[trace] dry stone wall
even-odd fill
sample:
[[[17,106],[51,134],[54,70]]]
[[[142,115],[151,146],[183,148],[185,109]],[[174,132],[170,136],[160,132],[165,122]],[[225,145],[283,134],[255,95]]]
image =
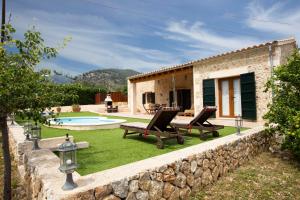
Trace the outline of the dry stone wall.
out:
[[[134,200],[174,200],[179,199],[183,200],[188,199],[190,195],[215,182],[221,177],[237,168],[259,153],[268,149],[270,138],[262,131],[259,132],[245,138],[237,140],[233,142],[202,153],[191,155],[186,158],[157,168],[153,170],[142,172],[134,176],[123,179],[104,186],[96,187],[95,189],[80,193],[64,198],[65,200],[78,199],[121,200],[119,199]]]
[[[59,159],[50,149],[43,149],[36,151],[32,151],[28,147],[23,149],[24,137],[21,127],[10,127],[10,131],[11,149],[19,161],[18,168],[23,179],[24,187],[26,191],[28,199],[47,199],[56,200],[60,199],[69,200],[85,199],[114,200],[177,200],[184,200],[194,193],[217,181],[221,177],[242,165],[261,152],[270,149],[270,145],[275,146],[278,142],[276,138],[265,134],[262,127],[258,127],[244,131],[239,135],[231,135],[158,156],[104,171],[84,176],[74,173],[74,179],[78,186],[76,189],[69,191],[63,191],[61,188],[65,180],[65,175],[59,172]]]

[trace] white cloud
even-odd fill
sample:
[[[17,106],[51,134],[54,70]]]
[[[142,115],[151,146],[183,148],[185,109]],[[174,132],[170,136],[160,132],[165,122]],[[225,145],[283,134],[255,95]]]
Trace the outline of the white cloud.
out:
[[[54,62],[51,62],[51,60],[46,60],[42,61],[37,67],[37,70],[44,69],[50,69],[51,71],[55,70],[61,73],[71,75],[76,75],[80,73],[80,71],[76,71],[68,68],[62,65],[60,65]]]
[[[82,69],[78,69],[75,73],[82,71],[87,71],[83,68],[86,66],[93,66],[94,68],[101,67],[107,67],[130,68],[140,71],[143,70],[152,70],[161,66],[172,65],[180,62],[178,58],[175,55],[155,49],[149,49],[131,45],[126,43],[126,38],[129,39],[134,36],[134,29],[131,27],[122,27],[115,25],[100,17],[91,15],[77,15],[69,13],[49,13],[44,11],[32,10],[25,10],[19,15],[14,18],[13,23],[19,32],[23,32],[28,29],[32,25],[36,25],[37,29],[41,32],[46,41],[45,42],[49,45],[59,44],[59,42],[62,42],[64,37],[71,36],[72,40],[67,45],[65,49],[61,50],[59,55],[64,58],[82,63]],[[51,68],[56,68],[60,69],[62,68],[53,64]],[[35,20],[32,16],[36,18]]]
[[[218,34],[215,33],[206,28],[203,22],[198,21],[190,25],[187,21],[173,21],[169,22],[164,33],[160,34],[165,38],[183,42],[187,42],[187,43],[191,48],[204,50],[205,49],[216,52],[217,51],[224,51],[233,49],[237,49],[258,43],[258,40],[255,38],[243,36],[233,36],[231,37]]]
[[[262,5],[257,1],[253,1],[248,5],[247,9],[248,17],[246,21],[247,25],[252,28],[260,31],[272,33],[276,33],[283,37],[295,36],[300,39],[300,6],[291,8],[286,8],[284,3],[280,2],[270,6],[266,7]]]

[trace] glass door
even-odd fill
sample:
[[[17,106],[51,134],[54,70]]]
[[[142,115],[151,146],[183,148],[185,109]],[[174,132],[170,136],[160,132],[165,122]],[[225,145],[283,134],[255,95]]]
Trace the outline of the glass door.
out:
[[[221,115],[224,116],[229,116],[230,114],[230,105],[229,88],[229,80],[224,80],[222,81],[221,82],[222,94],[221,99],[222,97],[222,104]]]
[[[241,115],[241,102],[240,81],[239,77],[231,77],[233,78],[220,79],[219,82],[219,113],[221,117],[235,117],[239,115]]]
[[[233,99],[234,103],[233,101],[234,107],[234,116],[238,116],[239,114],[241,117],[241,98],[240,83],[240,79],[238,78],[233,80]]]

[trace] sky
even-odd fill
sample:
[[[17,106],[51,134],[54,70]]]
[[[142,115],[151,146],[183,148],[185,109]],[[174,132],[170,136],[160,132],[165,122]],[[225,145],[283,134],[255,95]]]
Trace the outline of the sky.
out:
[[[34,27],[41,32],[46,44],[53,47],[60,47],[63,43],[65,37],[71,39],[64,48],[59,50],[59,56],[53,59],[43,61],[39,64],[39,68],[47,68],[71,75],[75,75],[92,70],[107,68],[131,69],[141,72],[153,71],[162,67],[167,67],[246,47],[264,42],[295,37],[299,45],[300,33],[300,0],[292,0],[278,1],[272,0],[261,1],[255,0],[249,1],[231,0],[142,0],[15,0],[7,0],[7,15],[11,14],[10,21],[17,30],[16,37],[21,39],[25,31]]]

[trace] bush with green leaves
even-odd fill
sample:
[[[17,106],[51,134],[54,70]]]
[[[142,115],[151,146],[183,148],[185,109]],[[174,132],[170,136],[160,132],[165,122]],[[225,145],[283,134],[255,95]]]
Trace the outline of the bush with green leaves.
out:
[[[267,125],[272,132],[278,131],[284,134],[285,140],[282,147],[290,150],[300,159],[300,55],[299,51],[295,51],[288,59],[286,64],[284,64],[275,68],[272,78],[267,82],[267,87],[266,91],[271,91],[273,96],[272,102],[269,106],[269,110],[264,117],[268,121]]]
[[[15,30],[11,25],[7,24],[2,26],[2,30],[0,48],[0,130],[2,134],[2,143],[4,166],[3,187],[3,199],[11,199],[11,160],[10,156],[7,121],[10,114],[14,113],[32,118],[36,121],[41,120],[41,113],[46,109],[58,104],[62,99],[63,94],[58,91],[56,86],[48,79],[50,71],[46,70],[37,71],[36,66],[44,59],[54,58],[58,52],[58,48],[55,48],[46,46],[40,32],[36,31],[34,28],[25,32],[23,40],[15,39]]]
[[[73,83],[75,84],[66,84],[58,85],[59,90],[60,90],[65,94],[72,94],[73,98],[68,97],[62,100],[61,106],[68,106],[74,104],[78,104],[82,105],[93,104],[95,103],[95,95],[100,92],[101,93],[106,93],[106,90],[102,88],[96,87],[89,87],[78,83]]]

